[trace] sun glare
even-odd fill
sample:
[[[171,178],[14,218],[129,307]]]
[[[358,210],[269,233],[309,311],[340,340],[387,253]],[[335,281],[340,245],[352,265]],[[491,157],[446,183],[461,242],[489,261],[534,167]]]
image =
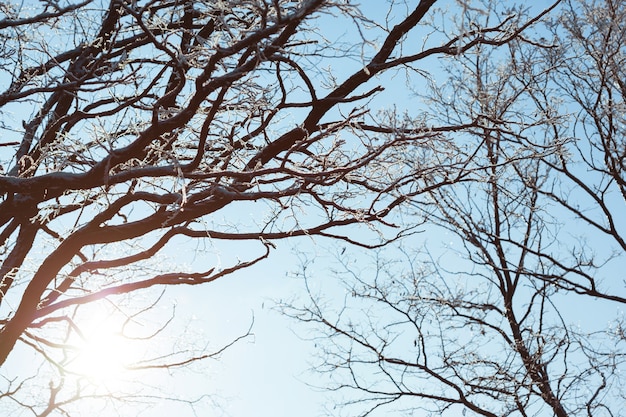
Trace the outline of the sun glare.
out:
[[[88,333],[84,333],[77,346],[76,356],[71,363],[71,371],[98,383],[122,379],[127,370],[127,366],[132,362],[133,348],[131,341],[120,333],[118,328],[114,327],[111,323],[103,322],[92,325]]]

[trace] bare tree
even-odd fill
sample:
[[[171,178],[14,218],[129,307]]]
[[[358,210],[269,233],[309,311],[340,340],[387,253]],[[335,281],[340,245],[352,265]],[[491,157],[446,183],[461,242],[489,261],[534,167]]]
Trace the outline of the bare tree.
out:
[[[319,293],[311,289],[311,303],[303,307],[286,306],[286,313],[324,329],[322,370],[334,376],[336,389],[356,391],[361,397],[349,400],[363,416],[383,407],[424,411],[433,415],[529,416],[617,416],[623,413],[626,340],[622,308],[626,300],[623,273],[625,255],[624,192],[625,107],[623,82],[625,5],[611,0],[600,2],[570,1],[544,20],[545,27],[509,43],[505,49],[482,45],[467,54],[445,60],[448,79],[434,86],[428,97],[433,114],[448,122],[479,121],[464,132],[450,135],[477,148],[470,175],[412,200],[415,215],[425,219],[431,233],[427,244],[403,249],[404,260],[380,253],[372,266],[364,267],[349,257],[339,257],[347,292],[338,309],[329,308]],[[498,18],[499,9],[468,10],[464,16],[467,21]],[[437,233],[445,237],[443,243],[432,237]]]
[[[427,66],[433,56],[461,56],[481,45],[503,45],[518,37],[535,20],[521,21],[512,15],[492,25],[462,26],[456,35],[440,40],[423,31],[435,0],[392,4],[385,20],[365,15],[351,2],[314,0],[184,1],[83,1],[3,2],[0,6],[1,135],[0,270],[0,365],[7,367],[17,346],[33,352],[52,371],[48,385],[40,373],[4,379],[0,401],[31,410],[34,415],[69,414],[68,404],[90,397],[80,385],[65,392],[72,348],[87,332],[84,312],[92,306],[109,306],[120,314],[122,336],[159,296],[147,290],[165,286],[207,284],[268,258],[276,240],[302,236],[323,236],[366,247],[381,246],[412,230],[408,223],[398,227],[393,223],[393,211],[412,197],[460,179],[474,171],[468,167],[478,148],[459,146],[443,133],[481,125],[479,120],[432,122],[419,115],[371,112],[377,102],[393,102],[396,88],[384,75],[402,69],[409,77],[425,79]],[[207,259],[197,263],[194,270],[160,264],[155,260],[170,247],[193,242],[245,242],[224,266]],[[173,351],[165,358],[150,356],[128,367],[158,369],[176,367],[211,356],[216,352]],[[324,34],[323,22],[339,22],[346,31],[343,44]],[[31,385],[45,386],[49,397],[32,395]],[[127,397],[109,392],[101,395],[112,402]],[[149,294],[138,304],[136,294]],[[254,209],[253,218],[241,214]],[[391,91],[385,99],[383,84]]]

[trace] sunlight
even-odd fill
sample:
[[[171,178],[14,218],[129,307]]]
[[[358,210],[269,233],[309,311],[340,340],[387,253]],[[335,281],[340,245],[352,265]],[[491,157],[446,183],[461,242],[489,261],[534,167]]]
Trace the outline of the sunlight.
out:
[[[133,356],[137,353],[132,341],[120,333],[120,327],[109,321],[95,322],[90,326],[89,332],[84,333],[82,338],[77,344],[77,353],[70,365],[71,371],[86,378],[95,383],[111,382],[122,379],[127,371],[127,367],[132,363]]]

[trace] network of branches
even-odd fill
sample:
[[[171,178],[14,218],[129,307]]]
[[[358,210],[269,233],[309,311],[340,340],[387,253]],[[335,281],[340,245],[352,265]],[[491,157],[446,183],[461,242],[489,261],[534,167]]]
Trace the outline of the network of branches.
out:
[[[344,278],[346,297],[336,300],[314,285],[314,262],[306,261],[303,275],[310,286],[310,303],[284,305],[285,312],[309,324],[318,323],[323,333],[320,370],[330,373],[335,390],[351,392],[346,403],[359,415],[396,410],[421,410],[425,415],[536,416],[620,416],[625,397],[626,337],[623,309],[626,298],[624,275],[626,224],[623,219],[626,197],[626,108],[624,28],[626,9],[622,1],[563,2],[531,32],[502,48],[483,45],[451,61],[444,81],[436,84],[426,95],[433,116],[445,123],[479,120],[479,124],[455,135],[478,144],[472,163],[483,167],[453,184],[434,188],[410,201],[415,215],[424,218],[430,232],[427,245],[415,238],[404,242],[399,255],[378,251],[368,266],[351,256],[338,256],[338,274]],[[497,9],[469,11],[464,17],[477,23],[492,18]]]
[[[623,284],[602,280],[622,258],[626,245],[619,213],[626,193],[624,128],[624,6],[618,1],[584,3],[559,1],[537,9],[492,2],[395,1],[360,6],[349,0],[206,0],[48,0],[0,3],[0,366],[7,367],[19,352],[32,352],[42,364],[33,375],[1,376],[0,403],[39,416],[72,414],[74,404],[103,397],[107,405],[128,400],[129,395],[93,390],[71,368],[76,343],[87,333],[86,313],[104,307],[122,316],[121,335],[159,304],[162,287],[209,284],[270,258],[280,240],[318,238],[368,250],[387,248],[423,227],[456,233],[466,262],[448,265],[435,253],[406,253],[410,274],[394,263],[379,263],[373,281],[344,261],[357,304],[371,302],[392,310],[378,322],[357,317],[328,319],[314,296],[311,306],[287,308],[288,314],[319,323],[330,333],[328,369],[338,369],[339,387],[357,388],[368,411],[399,400],[404,407],[456,412],[458,407],[479,415],[531,415],[549,408],[556,416],[618,414],[624,335],[619,323],[612,334],[575,329],[561,306],[565,296],[612,305],[624,304]],[[174,343],[169,351],[142,357],[130,367],[138,371],[174,369],[218,355],[223,349],[182,349]],[[160,261],[165,254],[182,247],[204,253],[188,266]],[[596,255],[584,237],[607,242],[607,251]],[[140,337],[149,341],[166,330],[167,320]],[[219,259],[207,249],[221,246],[235,252]],[[402,93],[413,102],[392,106]],[[417,397],[429,405],[404,404]],[[395,341],[411,342],[402,350]]]

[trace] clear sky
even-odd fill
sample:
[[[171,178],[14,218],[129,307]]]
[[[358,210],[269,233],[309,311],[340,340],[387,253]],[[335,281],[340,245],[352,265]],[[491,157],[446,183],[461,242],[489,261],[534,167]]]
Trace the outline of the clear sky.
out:
[[[225,350],[219,358],[206,360],[192,371],[183,369],[171,375],[160,374],[158,384],[164,387],[172,386],[172,390],[190,398],[206,394],[211,398],[198,403],[195,410],[199,416],[230,416],[234,417],[257,416],[291,416],[314,417],[324,415],[323,408],[332,403],[332,395],[311,385],[323,386],[324,379],[310,370],[316,360],[314,342],[302,338],[313,333],[296,321],[280,314],[276,308],[276,301],[298,299],[305,300],[304,282],[292,275],[299,270],[298,257],[294,250],[306,249],[309,254],[317,254],[317,260],[324,264],[323,256],[328,258],[339,246],[327,240],[314,243],[305,238],[291,242],[277,242],[278,249],[268,260],[232,276],[198,287],[180,287],[168,289],[161,302],[164,317],[168,316],[170,307],[176,305],[176,322],[169,337],[185,339],[190,343],[196,345],[208,342],[208,351],[215,351],[247,331],[253,320],[252,335]],[[164,417],[193,415],[190,407],[183,403],[166,401],[146,411],[145,416]],[[345,291],[334,278],[328,274],[315,275],[315,285],[323,286],[328,293]]]

